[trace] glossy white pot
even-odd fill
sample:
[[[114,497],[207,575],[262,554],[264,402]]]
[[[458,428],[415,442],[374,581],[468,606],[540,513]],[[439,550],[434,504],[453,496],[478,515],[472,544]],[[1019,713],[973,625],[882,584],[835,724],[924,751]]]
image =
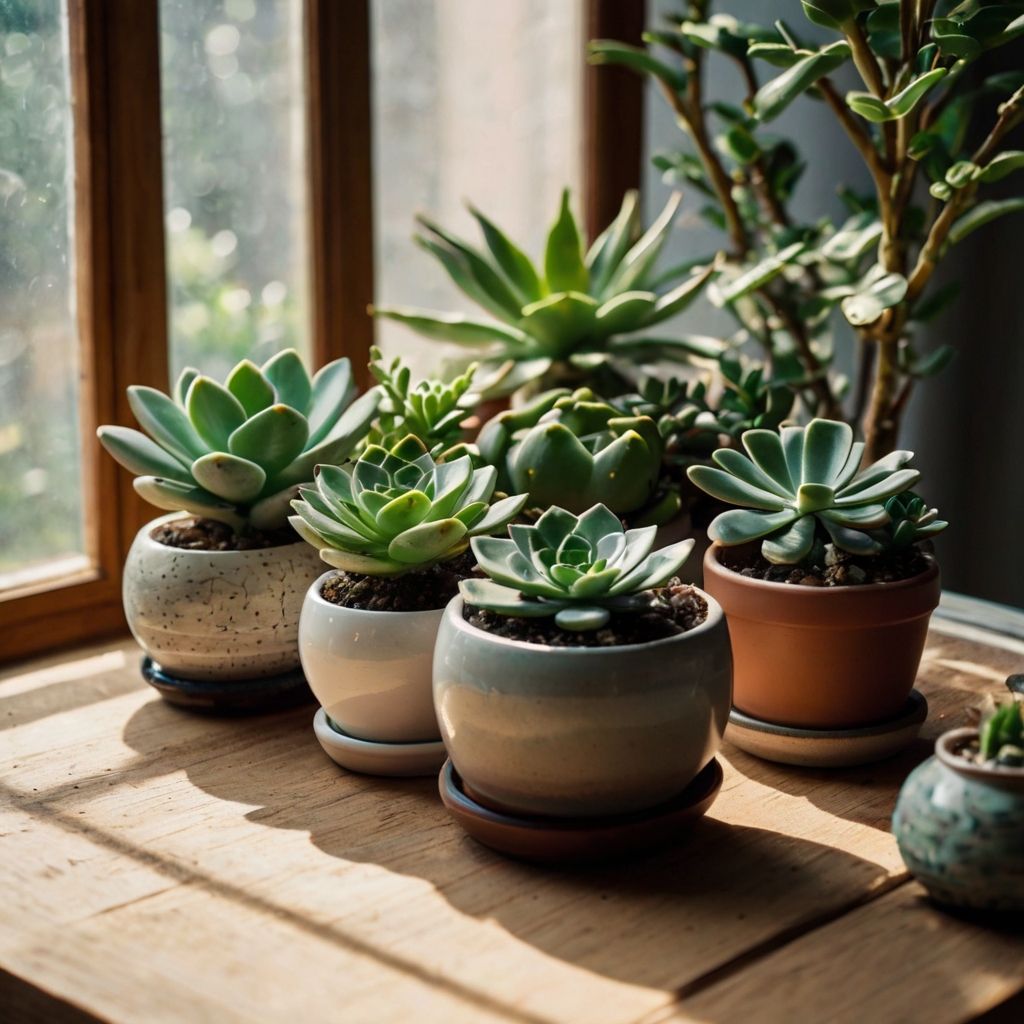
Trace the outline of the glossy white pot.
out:
[[[322,586],[334,573],[333,569],[317,579],[307,591],[300,620],[299,649],[303,668],[311,689],[325,711],[343,732],[359,739],[384,743],[419,743],[440,738],[431,695],[431,670],[435,640],[443,609],[415,612],[373,611],[345,608],[327,601],[321,595]]]
[[[681,635],[645,644],[598,648],[560,648],[507,639],[479,630],[464,619],[461,597],[449,603],[440,627],[434,661],[434,698],[443,738],[456,771],[477,799],[498,809],[538,815],[577,816],[606,815],[650,808],[679,794],[713,758],[720,745],[731,706],[732,665],[728,631],[723,611],[714,599],[702,593],[710,608],[705,623]]]
[[[304,593],[323,565],[316,550],[304,541],[278,547],[241,551],[208,552],[175,548],[156,542],[150,535],[155,528],[182,515],[174,513],[150,522],[137,533],[124,566],[122,593],[125,613],[134,638],[165,672],[185,679],[202,680],[252,679],[276,675],[298,667],[298,624]]]

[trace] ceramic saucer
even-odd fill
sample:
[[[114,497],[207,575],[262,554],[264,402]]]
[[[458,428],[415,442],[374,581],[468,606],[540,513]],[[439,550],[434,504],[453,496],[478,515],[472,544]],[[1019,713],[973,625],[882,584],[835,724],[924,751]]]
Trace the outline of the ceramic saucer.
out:
[[[189,710],[210,715],[241,716],[277,712],[312,703],[314,699],[301,668],[277,675],[249,680],[186,680],[167,673],[147,655],[141,660],[142,677],[170,703]]]
[[[316,736],[325,752],[337,763],[348,770],[365,774],[385,776],[418,776],[435,774],[446,759],[447,753],[441,740],[413,743],[383,743],[358,739],[342,732],[329,718],[321,707],[316,713],[313,723]]]
[[[927,700],[919,691],[913,690],[901,713],[896,717],[875,725],[851,729],[817,730],[784,726],[755,719],[733,708],[725,734],[725,739],[746,752],[770,761],[809,767],[847,767],[867,764],[893,755],[906,747],[916,739],[928,712]]]
[[[531,861],[556,864],[600,861],[636,854],[668,843],[704,814],[718,794],[723,778],[722,767],[713,759],[684,791],[672,800],[643,811],[604,817],[569,818],[516,816],[493,810],[478,803],[467,791],[450,760],[445,763],[439,777],[440,795],[449,813],[473,838],[505,854]]]

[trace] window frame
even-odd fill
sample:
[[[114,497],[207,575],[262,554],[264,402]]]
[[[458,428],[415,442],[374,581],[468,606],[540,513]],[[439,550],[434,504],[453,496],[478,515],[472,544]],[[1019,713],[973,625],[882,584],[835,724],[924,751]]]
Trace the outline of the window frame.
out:
[[[126,387],[138,383],[168,391],[167,281],[165,255],[158,0],[68,0],[75,177],[75,256],[80,365],[80,428],[86,547],[92,568],[0,592],[0,664],[68,646],[124,634],[127,630],[121,602],[121,568],[136,532],[157,513],[134,492],[131,475],[105,455],[94,434],[101,423],[137,426],[127,402]],[[314,367],[347,355],[362,387],[369,384],[367,362],[375,331],[366,307],[373,302],[373,235],[370,2],[342,4],[334,0],[304,0],[312,331]],[[586,222],[591,238],[615,215],[624,190],[639,185],[643,129],[643,82],[622,68],[585,69],[583,145]],[[584,39],[609,36],[640,43],[646,0],[584,0]]]

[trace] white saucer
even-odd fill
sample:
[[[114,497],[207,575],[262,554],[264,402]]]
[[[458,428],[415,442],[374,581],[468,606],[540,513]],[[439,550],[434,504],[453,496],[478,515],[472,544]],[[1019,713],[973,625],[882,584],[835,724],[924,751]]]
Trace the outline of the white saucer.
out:
[[[874,762],[893,755],[906,747],[915,740],[928,714],[927,700],[919,691],[913,690],[902,712],[897,717],[876,725],[844,730],[816,730],[784,726],[755,719],[732,708],[724,738],[746,752],[767,760],[787,764],[811,767],[850,767]]]
[[[448,754],[441,740],[413,743],[385,743],[362,740],[345,734],[332,725],[324,710],[320,708],[315,714],[313,722],[315,734],[323,749],[335,762],[348,770],[365,774],[385,776],[437,776]]]

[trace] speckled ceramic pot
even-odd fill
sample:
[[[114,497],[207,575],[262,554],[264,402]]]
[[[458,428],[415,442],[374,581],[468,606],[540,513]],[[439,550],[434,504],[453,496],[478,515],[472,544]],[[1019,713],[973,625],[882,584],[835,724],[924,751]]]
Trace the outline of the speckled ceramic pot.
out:
[[[455,597],[444,612],[435,650],[433,679],[434,699],[443,738],[457,772],[477,800],[499,810],[538,815],[577,816],[607,815],[653,807],[679,794],[713,758],[720,744],[730,711],[732,670],[728,630],[720,605],[705,594],[710,608],[707,621],[689,632],[652,643],[602,648],[557,648],[498,637],[471,626],[463,617],[463,599]]]
[[[327,714],[342,731],[358,739],[383,743],[418,743],[440,739],[431,693],[431,669],[435,641],[443,610],[409,612],[361,610],[341,607],[321,597],[322,586],[335,572],[326,572],[309,587],[302,610],[299,632],[299,648],[304,671],[312,691]]]
[[[976,911],[1024,911],[1024,769],[988,769],[968,763],[954,753],[958,746],[978,735],[976,729],[956,729],[943,734],[936,742],[935,754],[912,772],[901,790],[891,824],[906,866],[938,902]]]
[[[299,615],[306,590],[323,568],[317,551],[304,541],[278,547],[246,551],[208,552],[172,548],[151,539],[153,529],[181,515],[176,513],[152,521],[137,533],[125,563],[122,588],[125,613],[134,638],[163,671],[187,680],[241,680],[272,676],[299,667],[298,638]]]

